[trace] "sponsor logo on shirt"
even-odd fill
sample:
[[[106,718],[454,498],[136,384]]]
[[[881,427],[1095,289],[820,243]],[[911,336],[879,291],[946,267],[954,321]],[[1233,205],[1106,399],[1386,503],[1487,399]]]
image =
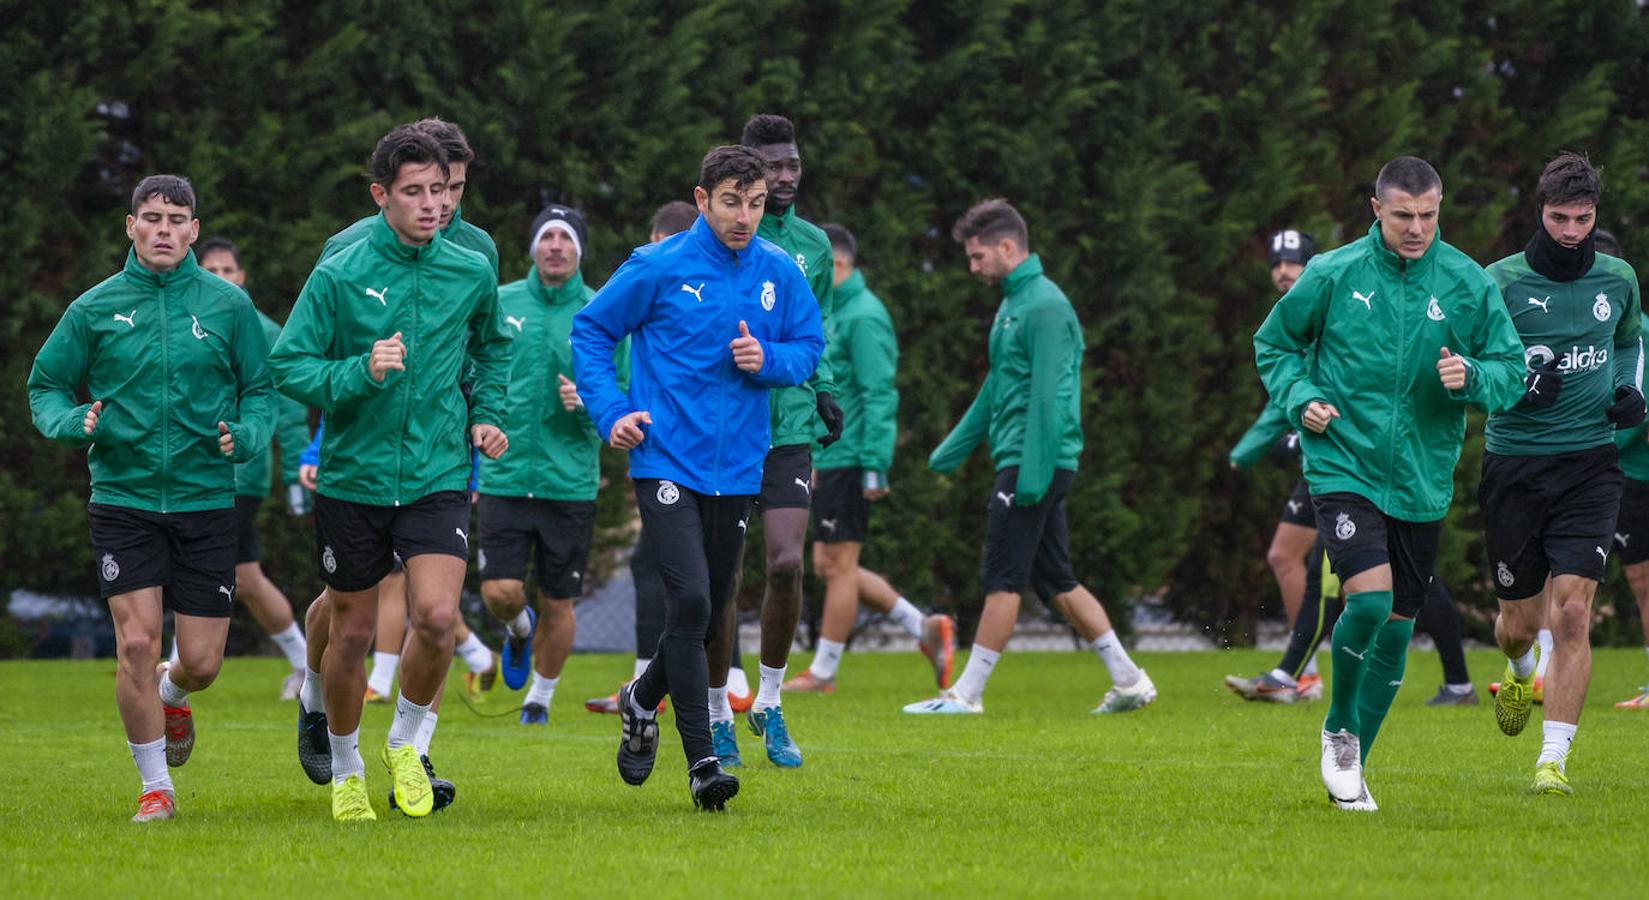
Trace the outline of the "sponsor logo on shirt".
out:
[[[1526,348],[1525,355],[1526,365],[1531,369],[1537,368],[1549,361],[1556,359],[1558,372],[1596,371],[1609,364],[1609,348],[1589,345],[1583,349],[1576,344],[1559,356],[1548,345],[1533,345]]]

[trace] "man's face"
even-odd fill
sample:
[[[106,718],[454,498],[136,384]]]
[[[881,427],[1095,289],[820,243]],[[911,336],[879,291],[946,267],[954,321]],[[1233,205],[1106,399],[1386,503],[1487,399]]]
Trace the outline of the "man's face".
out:
[[[1302,263],[1284,260],[1279,262],[1271,268],[1270,272],[1272,280],[1279,293],[1287,293],[1298,279],[1304,268]]]
[[[126,233],[131,240],[138,260],[145,268],[155,272],[171,271],[180,264],[199,235],[199,220],[195,219],[191,208],[173,204],[157,193],[143,201],[134,215],[128,215],[126,219]]]
[[[852,256],[840,250],[833,248],[832,252],[833,266],[833,286],[838,287],[852,274],[855,262]]]
[[[442,208],[446,197],[447,177],[437,163],[425,163],[407,163],[402,165],[393,184],[388,188],[373,182],[371,189],[373,198],[384,212],[388,223],[403,243],[417,245],[429,243],[440,224]]]
[[[1566,248],[1575,249],[1594,230],[1596,221],[1596,206],[1588,200],[1558,205],[1546,205],[1542,207],[1542,225],[1553,240]]]
[[[987,243],[976,236],[967,239],[964,244],[964,250],[968,259],[970,272],[990,284],[998,284],[1010,274],[1017,265],[1018,245],[1012,238],[1003,237]]]
[[[449,226],[453,215],[460,205],[467,182],[467,162],[449,162],[446,194],[443,199],[439,227],[443,229]]]
[[[533,249],[533,258],[539,278],[546,284],[556,286],[565,283],[578,269],[579,257],[572,239],[565,231],[559,228],[546,229]]]
[[[766,175],[771,204],[775,212],[782,213],[790,208],[795,202],[802,171],[802,166],[797,145],[793,143],[783,143],[758,146],[753,148],[766,164]]]
[[[227,251],[219,250],[210,252],[199,258],[199,266],[235,285],[244,287],[246,279],[245,271],[236,261],[234,255]]]
[[[1397,188],[1390,188],[1384,198],[1378,197],[1371,199],[1373,210],[1380,223],[1382,239],[1387,247],[1403,259],[1418,259],[1426,253],[1435,238],[1441,199],[1440,190],[1433,188],[1418,196],[1409,194]]]
[[[730,249],[737,251],[748,246],[760,223],[768,196],[768,186],[761,181],[754,182],[741,190],[736,185],[735,179],[730,178],[721,182],[709,193],[701,187],[695,187],[695,199],[698,209],[717,238]]]

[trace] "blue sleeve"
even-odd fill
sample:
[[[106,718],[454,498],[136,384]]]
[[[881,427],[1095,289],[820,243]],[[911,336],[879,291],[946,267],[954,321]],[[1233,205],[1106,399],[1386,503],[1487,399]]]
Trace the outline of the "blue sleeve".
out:
[[[472,494],[478,491],[479,459],[479,454],[476,448],[472,444],[470,448],[470,458],[471,466],[467,490]]]
[[[325,419],[323,414],[318,422],[316,430],[309,444],[302,452],[300,458],[300,465],[318,467],[320,449],[324,435]]]
[[[619,344],[638,327],[650,310],[655,292],[646,262],[638,254],[632,254],[605,285],[574,317],[571,338],[575,379],[581,396],[602,440],[606,440],[617,420],[635,410],[622,383],[613,357]]]
[[[798,385],[807,381],[817,368],[824,346],[820,310],[810,287],[798,268],[792,265],[777,266],[783,299],[784,313],[779,337],[763,343],[763,367],[757,372],[747,374],[754,381],[766,387],[782,387]]]

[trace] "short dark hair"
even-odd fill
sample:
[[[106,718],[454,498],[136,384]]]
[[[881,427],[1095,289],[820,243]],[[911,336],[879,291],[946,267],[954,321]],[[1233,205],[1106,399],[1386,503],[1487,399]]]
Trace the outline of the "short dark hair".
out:
[[[676,234],[691,228],[698,217],[698,211],[693,205],[681,200],[673,200],[660,207],[655,213],[651,222],[650,233]]]
[[[1550,205],[1561,205],[1578,202],[1596,204],[1600,201],[1603,188],[1600,175],[1584,155],[1570,151],[1565,151],[1546,164],[1539,179],[1535,197],[1538,210]]]
[[[794,124],[786,117],[774,114],[758,114],[749,119],[743,129],[740,142],[743,146],[750,147],[765,146],[775,144],[796,144],[796,134]]]
[[[1375,196],[1383,199],[1391,189],[1400,190],[1413,196],[1419,196],[1435,189],[1442,194],[1442,181],[1436,170],[1426,161],[1414,156],[1399,156],[1389,161],[1381,169],[1375,181]]]
[[[152,197],[159,196],[169,203],[188,208],[192,215],[196,209],[196,196],[188,179],[182,176],[166,174],[155,174],[143,178],[134,189],[131,200],[131,214],[136,215],[140,206]]]
[[[196,259],[204,259],[212,253],[228,253],[233,259],[237,267],[242,267],[241,255],[238,246],[228,239],[218,236],[212,236],[201,241],[195,246]]]
[[[1619,258],[1623,258],[1623,250],[1617,238],[1610,232],[1601,228],[1596,228],[1593,233],[1595,250]]]
[[[444,174],[448,174],[448,157],[439,143],[416,125],[401,125],[393,129],[378,141],[370,159],[369,172],[373,181],[387,189],[392,186],[403,165],[437,163]]]
[[[838,223],[827,223],[822,226],[833,250],[843,252],[851,259],[857,260],[857,244],[856,239],[850,230]]]
[[[959,243],[964,243],[971,238],[976,238],[983,242],[994,242],[1005,237],[1014,239],[1022,249],[1028,250],[1028,228],[1023,217],[1009,202],[1002,198],[993,198],[982,201],[969,209],[957,220],[952,230],[952,238]]]
[[[414,126],[438,142],[445,153],[449,163],[456,162],[467,164],[474,161],[475,155],[464,133],[456,124],[435,117],[431,117],[417,121]]]
[[[741,191],[757,182],[765,183],[765,162],[755,151],[746,146],[724,145],[711,149],[704,158],[701,167],[699,186],[709,193],[727,179],[734,179],[736,188]]]

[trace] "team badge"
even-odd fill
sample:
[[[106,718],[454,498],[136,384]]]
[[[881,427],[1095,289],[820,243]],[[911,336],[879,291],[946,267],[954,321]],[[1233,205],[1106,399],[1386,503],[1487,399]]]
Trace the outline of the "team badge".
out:
[[[665,505],[673,505],[678,502],[680,495],[679,489],[673,482],[667,480],[661,481],[657,491],[656,498],[659,503]]]
[[[1515,579],[1513,574],[1505,562],[1502,561],[1497,564],[1496,576],[1499,583],[1502,587],[1510,587],[1514,584]]]
[[[1347,513],[1342,512],[1337,515],[1335,527],[1335,534],[1338,539],[1343,541],[1351,539],[1356,533],[1356,526]]]
[[[204,340],[207,336],[207,334],[199,322],[197,317],[191,315],[192,324],[191,329],[193,336],[199,340]]]
[[[1443,321],[1445,316],[1437,298],[1433,296],[1430,297],[1427,309],[1427,318],[1433,321]]]
[[[766,311],[770,311],[774,308],[776,301],[776,294],[774,282],[766,281],[763,284],[760,300],[762,306]]]
[[[1612,312],[1606,293],[1600,293],[1595,298],[1595,302],[1592,311],[1595,318],[1601,322],[1605,322],[1610,319]]]
[[[324,547],[321,560],[324,570],[329,574],[335,573],[337,565],[333,549],[329,545]]]
[[[801,253],[796,253],[795,259],[798,266],[802,273],[806,276],[808,272],[807,269],[807,261],[805,255]]]
[[[104,580],[108,582],[113,582],[119,577],[120,571],[119,565],[111,554],[105,553],[101,560],[101,573]]]

